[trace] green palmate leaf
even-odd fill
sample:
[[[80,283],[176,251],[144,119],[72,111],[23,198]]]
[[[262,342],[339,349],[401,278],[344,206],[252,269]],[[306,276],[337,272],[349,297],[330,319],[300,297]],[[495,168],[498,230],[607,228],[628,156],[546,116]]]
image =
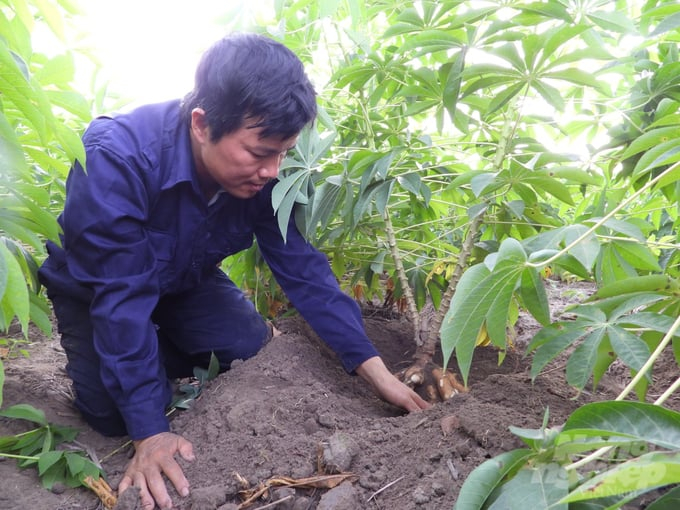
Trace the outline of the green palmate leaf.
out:
[[[625,436],[661,447],[676,450],[680,449],[680,413],[666,409],[660,406],[641,402],[625,401],[608,401],[583,405],[572,413],[565,423],[560,437],[569,438],[585,434],[590,435],[616,435]]]
[[[570,24],[572,23],[572,19],[565,7],[558,3],[531,2],[523,5],[518,3],[515,8],[524,11],[541,14],[547,18],[554,19],[560,19]]]
[[[656,292],[661,293],[672,292],[678,284],[678,281],[665,274],[652,274],[650,275],[636,276],[617,280],[611,283],[605,285],[598,289],[587,301],[592,301],[633,294],[638,293],[645,293]]]
[[[31,322],[33,323],[48,337],[50,336],[52,331],[51,312],[48,304],[44,297],[31,291],[29,294],[30,300],[30,314]]]
[[[71,128],[61,123],[57,123],[54,127],[55,135],[59,143],[60,147],[68,158],[71,163],[75,162],[76,160],[86,167],[86,157],[85,150],[80,137],[78,133],[74,132]]]
[[[617,220],[619,219],[611,218],[604,222],[605,226],[615,232],[626,235],[642,243],[646,243],[646,239],[639,227],[629,221]],[[594,218],[590,221],[597,221],[601,218]]]
[[[629,33],[629,34],[636,33],[636,28],[632,21],[623,13],[616,11],[598,11],[585,14],[593,23],[606,30],[610,30],[615,32],[624,34]]]
[[[600,252],[601,246],[595,235],[591,233],[586,238],[582,240],[576,245],[570,249],[569,254],[579,261],[586,269],[591,270],[597,259]],[[577,224],[564,227],[564,240],[566,246],[570,245],[586,233],[589,229],[584,225]]]
[[[443,103],[452,120],[455,118],[456,109],[462,81],[462,73],[464,68],[467,49],[467,47],[463,46],[460,52],[456,55],[448,72],[443,96]]]
[[[549,303],[543,282],[538,271],[533,268],[526,268],[523,272],[521,278],[521,285],[519,293],[523,304],[532,315],[541,325],[546,326],[551,322]]]
[[[615,361],[617,356],[612,346],[611,341],[609,336],[605,336],[598,347],[595,363],[593,367],[592,380],[592,388],[597,388],[600,381],[611,365]]]
[[[509,311],[513,294],[518,285],[517,278],[514,285],[505,285],[500,287],[498,292],[492,301],[486,316],[486,325],[488,334],[490,339],[493,344],[502,349],[506,348],[507,338],[507,330]],[[500,269],[506,265],[515,268],[519,266],[523,268],[526,261],[526,254],[520,243],[513,239],[507,239],[501,245],[496,255],[494,266],[492,272]],[[494,259],[493,254],[489,259]]]
[[[400,53],[414,52],[415,56],[417,56],[444,51],[448,51],[454,48],[458,48],[462,45],[461,40],[449,31],[439,30],[423,30],[406,38],[404,42],[399,49]]]
[[[45,120],[45,115],[52,115],[49,111],[45,112],[36,107],[32,100],[35,96],[35,92],[17,65],[15,57],[2,41],[0,41],[0,89],[3,90],[3,97],[14,105],[31,125],[42,142],[46,144],[48,139],[48,133]]]
[[[526,87],[526,83],[522,82],[510,86],[497,94],[493,98],[489,105],[487,113],[489,115],[494,113],[502,108]]]
[[[611,244],[621,256],[624,260],[628,262],[631,266],[644,271],[660,272],[662,269],[659,264],[657,256],[651,252],[647,245],[642,245],[635,242],[624,240],[612,240]]]
[[[529,449],[518,449],[503,453],[479,465],[466,479],[460,490],[458,497],[454,506],[454,510],[481,510],[496,487],[509,475],[527,462],[535,454]]]
[[[677,12],[665,18],[661,20],[661,21],[650,35],[650,37],[656,37],[660,35],[669,31],[676,30],[680,27],[680,12]]]
[[[3,113],[0,111],[0,175],[10,176],[11,175],[24,176],[28,177],[28,166],[21,147],[14,130]]]
[[[0,243],[0,259],[4,259],[4,265],[7,271],[6,284],[4,289],[4,293],[0,296],[0,302],[4,308],[11,315],[5,319],[10,320],[12,316],[16,316],[22,327],[25,334],[28,330],[28,323],[30,311],[30,301],[29,294],[25,279],[20,265],[7,248],[4,243]]]
[[[511,304],[514,291],[517,285],[517,278],[515,277],[514,285],[499,285],[497,294],[495,295],[486,315],[486,322],[487,332],[492,344],[504,350],[507,344],[507,328],[509,320],[509,309]],[[504,263],[500,263],[497,269],[502,269]]]
[[[675,510],[680,507],[680,487],[677,487],[670,490],[663,495],[655,501],[645,507],[648,510]]]
[[[497,175],[494,173],[479,173],[469,176],[471,177],[470,184],[473,193],[478,197],[491,190],[496,189],[502,185],[497,179]]]
[[[669,127],[653,129],[641,135],[633,140],[624,152],[620,156],[622,160],[626,159],[632,156],[648,150],[659,145],[675,139],[677,135],[678,128],[675,126],[673,127]]]
[[[311,214],[309,222],[310,229],[305,233],[308,238],[313,234],[313,230],[316,225],[319,225],[321,230],[325,230],[327,228],[332,215],[343,196],[343,188],[342,183],[338,184],[329,181],[328,180],[315,188],[315,192],[312,203]]]
[[[648,345],[636,335],[620,327],[609,327],[608,334],[612,347],[619,358],[630,368],[636,371],[639,371],[651,355]]]
[[[678,73],[680,69],[680,61],[676,61],[665,64],[657,69],[652,78],[653,91],[658,94],[672,92],[674,88],[680,83],[680,77]],[[677,99],[677,96],[671,96],[676,99]]]
[[[638,312],[636,313],[624,316],[619,322],[641,327],[664,334],[670,331],[670,330],[674,321],[674,318],[654,312]],[[680,331],[676,331],[675,336],[680,338]],[[648,300],[646,304],[647,304],[651,301]],[[627,306],[626,308],[632,309]]]
[[[531,376],[533,381],[538,376],[543,368],[558,355],[579,339],[585,334],[587,326],[577,327],[573,326],[567,329],[561,324],[553,324],[541,329],[534,337],[531,342],[527,347],[527,353],[536,351],[532,358]]]
[[[295,172],[280,180],[274,187],[272,191],[272,204],[277,216],[278,225],[285,243],[287,236],[288,224],[296,201],[299,200],[299,194],[302,189],[306,190],[309,177],[309,173],[303,170]]]
[[[314,127],[311,126],[304,129],[300,134],[296,143],[296,152],[304,163],[306,168],[311,170],[317,166],[321,158],[327,154],[333,143],[337,135],[335,131],[328,133],[322,138]]]
[[[591,272],[586,268],[583,265],[580,261],[571,255],[568,254],[561,257],[556,261],[555,260],[555,265],[578,277],[588,280],[592,277]]]
[[[563,467],[557,464],[539,464],[534,467],[526,467],[518,471],[512,479],[500,486],[492,496],[493,502],[487,508],[491,510],[500,510],[528,508],[536,509],[567,510],[568,506],[559,501],[567,495],[569,486],[567,473]]]
[[[575,68],[564,69],[566,70],[553,71],[544,74],[543,79],[551,79],[560,80],[572,83],[576,85],[585,86],[596,89],[603,89],[604,85],[592,74],[586,72]],[[578,56],[580,60],[588,56],[587,55],[579,54]]]
[[[557,178],[562,178],[575,183],[587,184],[595,186],[602,185],[603,181],[602,177],[585,170],[579,168],[558,166],[550,169],[549,174]]]
[[[525,265],[512,260],[505,260],[496,264],[492,272],[485,268],[481,269],[475,266],[466,271],[460,281],[450,307],[444,319],[440,331],[445,367],[454,350],[464,383],[466,384],[478,333],[485,319],[491,318],[496,326],[501,322],[501,318],[505,317],[504,328],[507,323],[508,312],[506,296],[514,291]]]
[[[385,214],[388,202],[392,194],[392,190],[396,181],[393,179],[388,179],[378,187],[375,192],[375,203],[377,211],[382,215]]]
[[[82,473],[87,463],[87,459],[83,455],[78,452],[66,452],[64,456],[66,460],[69,471],[72,475],[76,476]]]
[[[582,337],[581,343],[574,351],[567,362],[566,371],[567,382],[572,386],[580,390],[584,388],[593,373],[598,358],[600,342],[602,341],[605,335],[605,328],[598,328]]]
[[[367,213],[371,207],[373,198],[377,193],[384,197],[386,192],[388,194],[385,190],[393,185],[395,181],[391,179],[387,181],[378,181],[371,184],[365,189],[361,193],[357,199],[353,213],[353,226],[355,227],[358,223],[363,215]]]
[[[397,182],[405,189],[411,193],[415,195],[419,195],[420,193],[422,182],[419,174],[415,173],[410,173],[397,176]]]
[[[512,69],[519,73],[527,70],[526,63],[522,55],[519,53],[517,45],[510,43],[494,48],[490,48],[487,50],[490,54],[502,59],[511,65]],[[531,40],[535,40],[533,37]]]
[[[557,111],[563,111],[565,107],[565,102],[559,90],[544,81],[535,80],[531,82],[532,88],[537,91],[542,98]]]
[[[680,483],[680,453],[652,452],[627,461],[593,477],[577,487],[562,499],[562,503],[596,498],[650,489]]]
[[[573,199],[570,191],[563,183],[546,175],[534,174],[526,177],[523,181],[533,186],[538,191],[544,191],[565,203],[570,205],[574,205]]]
[[[647,150],[638,161],[633,170],[632,178],[637,179],[657,168],[680,161],[680,140],[676,138],[657,145]]]
[[[11,418],[27,420],[38,424],[44,426],[48,425],[44,412],[27,404],[18,404],[0,411],[0,416]]]
[[[51,451],[46,451],[38,455],[38,471],[39,475],[43,475],[47,470],[62,459],[65,452],[61,451],[49,450]]]

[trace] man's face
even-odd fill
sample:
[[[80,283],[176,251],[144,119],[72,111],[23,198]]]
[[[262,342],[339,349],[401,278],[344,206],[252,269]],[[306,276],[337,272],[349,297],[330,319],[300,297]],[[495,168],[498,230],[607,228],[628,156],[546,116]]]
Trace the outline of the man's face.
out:
[[[277,177],[280,165],[287,152],[296,145],[297,135],[288,139],[282,140],[278,138],[260,138],[261,128],[253,128],[243,127],[236,131],[225,135],[215,143],[211,142],[209,129],[205,123],[202,110],[196,109],[192,114],[192,127],[191,131],[193,155],[203,190],[208,198],[221,188],[236,198],[251,198],[262,189],[267,182]]]

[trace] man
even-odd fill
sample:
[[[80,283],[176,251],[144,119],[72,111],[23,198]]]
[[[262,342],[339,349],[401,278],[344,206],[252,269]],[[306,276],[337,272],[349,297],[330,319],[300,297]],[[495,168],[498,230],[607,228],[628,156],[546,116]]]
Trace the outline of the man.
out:
[[[192,444],[171,432],[165,412],[172,396],[170,380],[191,375],[194,366],[206,366],[213,351],[226,371],[233,360],[251,358],[269,339],[272,332],[252,304],[218,267],[223,258],[251,246],[255,235],[262,254],[291,302],[339,357],[346,371],[363,377],[383,399],[412,412],[429,405],[393,376],[386,368],[365,333],[357,305],[339,289],[325,257],[304,240],[291,220],[284,243],[271,204],[271,194],[282,158],[295,146],[298,133],[316,117],[315,93],[298,58],[284,46],[260,35],[233,35],[220,40],[203,55],[196,72],[195,88],[184,100],[145,106],[114,118],[104,117],[94,120],[83,137],[87,158],[87,170],[76,162],[67,180],[65,208],[59,220],[63,228],[62,247],[48,243],[49,256],[39,273],[54,307],[76,395],[75,404],[91,427],[107,435],[130,435],[136,451],[119,485],[120,493],[132,485],[139,487],[143,508],[172,508],[163,475],[167,476],[182,497],[187,495],[190,487],[174,455],[193,460]]]

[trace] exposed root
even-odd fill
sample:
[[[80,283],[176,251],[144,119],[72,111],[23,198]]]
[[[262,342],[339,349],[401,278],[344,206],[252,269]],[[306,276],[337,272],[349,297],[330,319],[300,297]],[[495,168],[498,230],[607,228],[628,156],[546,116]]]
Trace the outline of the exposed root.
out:
[[[272,487],[282,487],[315,488],[330,489],[335,487],[346,480],[356,480],[357,476],[352,473],[339,473],[341,474],[322,475],[299,479],[295,479],[287,477],[274,477],[264,482],[259,483],[255,488],[239,491],[243,501],[239,506],[239,510],[247,508],[253,504],[259,499],[266,495]],[[234,473],[240,484],[247,483],[244,478],[237,473]]]
[[[449,400],[459,393],[467,392],[468,390],[459,380],[455,373],[449,369],[445,370],[437,366],[428,363],[425,367],[415,364],[398,373],[397,377],[431,403],[435,403]]]
[[[83,481],[84,485],[93,491],[100,499],[105,509],[110,510],[114,508],[117,503],[117,498],[111,487],[108,484],[103,478],[99,478],[96,480],[91,476],[86,476]]]

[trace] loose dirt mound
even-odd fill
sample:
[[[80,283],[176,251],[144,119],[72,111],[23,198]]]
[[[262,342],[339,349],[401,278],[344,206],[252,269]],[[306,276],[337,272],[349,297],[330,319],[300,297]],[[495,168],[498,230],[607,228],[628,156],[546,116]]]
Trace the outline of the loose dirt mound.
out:
[[[246,481],[251,488],[270,487],[250,508],[353,510],[359,509],[451,509],[465,477],[485,459],[521,445],[507,427],[540,427],[546,407],[550,409],[550,423],[560,424],[573,409],[587,401],[611,398],[619,385],[616,379],[607,379],[597,394],[584,392],[578,397],[565,383],[559,365],[532,383],[528,374],[529,361],[521,357],[521,345],[537,328],[530,320],[521,321],[517,352],[511,352],[500,367],[492,348],[479,348],[473,361],[469,392],[425,411],[407,415],[378,399],[360,378],[346,375],[337,360],[300,319],[286,319],[277,324],[283,332],[252,359],[237,364],[208,384],[190,410],[175,413],[171,427],[194,443],[197,461],[183,464],[194,491],[187,499],[174,498],[180,510],[235,509],[240,501],[238,494]],[[81,429],[79,441],[101,460],[112,484],[118,483],[130,452],[123,439],[105,439],[87,428],[70,406],[67,381],[61,369],[65,360],[55,339],[31,347],[31,359],[6,361],[5,406],[28,402],[46,411],[49,420]],[[34,470],[18,471],[13,461],[0,462],[3,489],[0,493],[0,508],[44,510],[98,508],[98,500],[85,489],[44,491]],[[410,323],[400,318],[365,317],[367,331],[392,370],[400,370],[413,349]],[[316,477],[323,473],[350,473],[338,487],[289,487],[290,479],[321,483]],[[0,434],[17,433],[24,425],[0,419]]]

